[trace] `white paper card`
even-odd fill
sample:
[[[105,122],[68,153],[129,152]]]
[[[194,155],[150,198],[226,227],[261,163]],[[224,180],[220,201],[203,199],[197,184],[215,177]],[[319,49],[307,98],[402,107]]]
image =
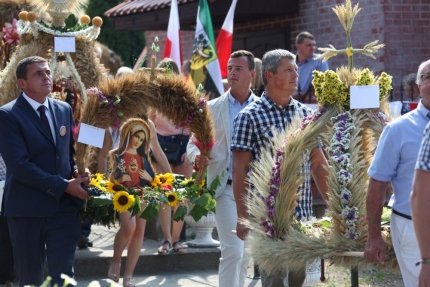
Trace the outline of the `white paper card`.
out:
[[[76,52],[75,37],[54,37],[54,51],[57,52]]]
[[[350,109],[360,109],[375,108],[379,108],[380,104],[379,97],[379,85],[371,85],[367,86],[350,86]]]
[[[100,128],[99,128],[83,123],[80,124],[78,139],[78,142],[94,146],[100,148],[102,148],[105,134],[105,130]]]

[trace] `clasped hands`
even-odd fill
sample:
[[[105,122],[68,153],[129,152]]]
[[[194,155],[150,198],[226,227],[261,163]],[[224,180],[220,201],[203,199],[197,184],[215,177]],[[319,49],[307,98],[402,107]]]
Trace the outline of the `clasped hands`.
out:
[[[84,200],[89,199],[89,195],[87,191],[82,187],[82,185],[87,186],[90,184],[90,178],[91,174],[89,170],[86,168],[84,173],[80,175],[76,169],[73,173],[73,178],[69,180],[69,183],[67,187],[65,192]]]

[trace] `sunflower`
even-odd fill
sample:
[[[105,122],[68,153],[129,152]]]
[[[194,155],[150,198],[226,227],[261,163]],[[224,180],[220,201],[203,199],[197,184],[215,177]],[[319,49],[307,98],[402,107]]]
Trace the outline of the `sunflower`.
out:
[[[107,191],[106,186],[106,182],[105,180],[101,180],[100,183],[99,181],[97,187],[101,190],[106,192]]]
[[[181,182],[182,185],[186,187],[190,187],[194,184],[195,180],[192,178],[188,178]]]
[[[120,183],[115,180],[116,181],[107,181],[106,187],[106,191],[110,193],[115,193],[121,191],[125,191],[125,190],[124,186],[120,184]]]
[[[127,192],[125,191],[120,191],[116,193],[115,194],[113,198],[114,210],[115,210],[121,213],[128,211],[128,210],[134,202],[134,197]]]
[[[174,178],[173,174],[169,173],[164,173],[166,174],[160,174],[155,177],[152,182],[152,187],[161,187],[162,184],[173,184]]]
[[[178,203],[178,194],[175,192],[170,192],[172,193],[167,193],[165,194],[167,198],[167,204],[172,207],[175,207]]]
[[[205,184],[205,180],[203,179],[200,184],[199,187],[202,188],[203,188],[203,187]]]
[[[97,181],[102,182],[104,179],[104,174],[100,173],[97,173],[93,176],[95,177]]]
[[[98,187],[99,183],[100,182],[96,179],[98,178],[92,177],[90,183],[91,187],[92,186]]]

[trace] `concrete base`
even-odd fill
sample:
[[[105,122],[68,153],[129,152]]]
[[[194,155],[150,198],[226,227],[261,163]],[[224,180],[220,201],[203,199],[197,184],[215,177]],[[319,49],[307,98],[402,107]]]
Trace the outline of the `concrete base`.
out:
[[[188,248],[186,254],[179,254],[172,251],[166,255],[162,255],[158,254],[157,249],[162,245],[162,241],[156,241],[145,238],[141,252],[140,257],[134,272],[135,276],[142,275],[151,275],[158,274],[162,272],[179,272],[194,271],[217,270],[219,265],[220,253],[220,248]],[[93,242],[94,247],[85,249],[77,249],[75,255],[75,274],[77,278],[82,278],[89,277],[102,279],[107,277],[107,273],[111,259],[113,255],[113,243],[118,226],[110,229],[93,224],[90,238]],[[126,263],[127,250],[124,249],[121,267],[121,274],[122,276]]]

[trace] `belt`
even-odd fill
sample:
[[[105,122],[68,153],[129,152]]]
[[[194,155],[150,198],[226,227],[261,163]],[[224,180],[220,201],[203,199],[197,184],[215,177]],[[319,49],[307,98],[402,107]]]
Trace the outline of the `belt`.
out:
[[[227,185],[232,185],[232,180],[228,179],[227,181]]]
[[[392,213],[396,214],[397,215],[406,219],[412,220],[412,217],[408,215],[406,215],[397,211],[393,209],[392,208]]]

